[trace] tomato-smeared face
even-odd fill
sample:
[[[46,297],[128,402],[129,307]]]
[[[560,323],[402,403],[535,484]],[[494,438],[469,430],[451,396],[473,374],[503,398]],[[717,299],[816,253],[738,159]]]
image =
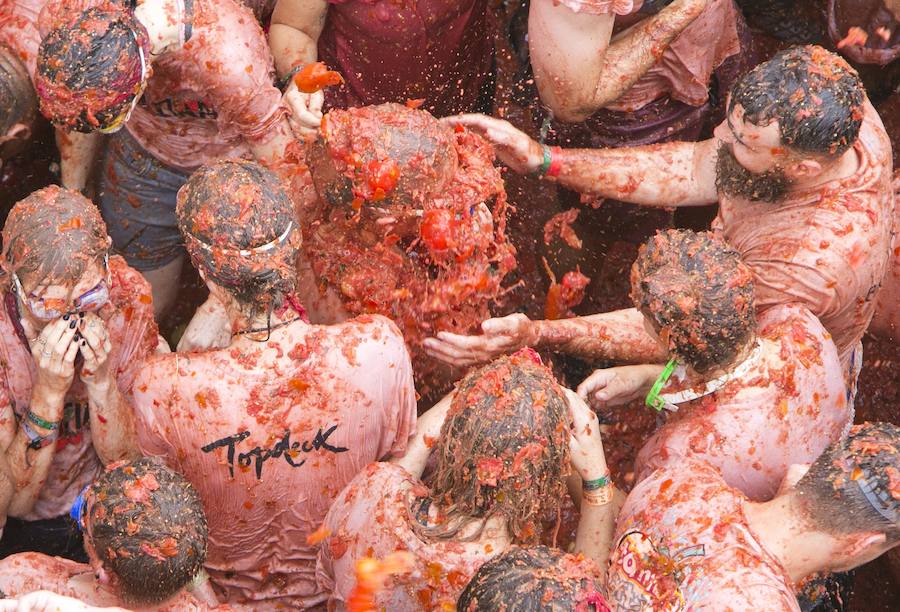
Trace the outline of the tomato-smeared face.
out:
[[[97,262],[90,265],[78,281],[74,283],[62,283],[44,280],[39,281],[26,277],[12,276],[18,295],[20,314],[28,319],[32,326],[38,329],[66,314],[97,311],[109,302],[109,282],[107,266],[102,262]]]

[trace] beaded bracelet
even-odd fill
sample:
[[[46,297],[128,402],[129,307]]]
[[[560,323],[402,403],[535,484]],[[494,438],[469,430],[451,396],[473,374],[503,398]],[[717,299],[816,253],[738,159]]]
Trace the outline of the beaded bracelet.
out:
[[[44,419],[36,414],[29,409],[26,414],[26,418],[36,425],[44,429],[52,431],[58,429],[58,422],[54,422]]]

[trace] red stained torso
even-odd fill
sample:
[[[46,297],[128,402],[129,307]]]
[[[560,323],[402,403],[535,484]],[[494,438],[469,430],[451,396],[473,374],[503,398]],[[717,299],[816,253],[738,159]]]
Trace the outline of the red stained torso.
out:
[[[13,598],[38,590],[48,590],[57,594],[74,598],[88,605],[106,608],[131,606],[123,601],[112,588],[97,581],[91,566],[58,557],[52,557],[38,553],[27,552],[12,555],[0,561],[0,588],[8,597]],[[195,611],[208,609],[190,595],[183,591],[163,604],[147,608],[158,612]]]
[[[474,110],[483,84],[491,75],[493,52],[492,32],[487,21],[487,0],[329,0],[328,17],[319,41],[319,59],[343,75],[347,85],[326,90],[326,106],[342,108],[425,98],[423,108],[439,116]]]
[[[836,349],[825,329],[809,311],[799,306],[780,306],[766,311],[759,320],[762,354],[758,364],[741,377],[730,381],[714,393],[680,405],[680,411],[641,448],[636,464],[638,481],[660,466],[678,467],[686,457],[704,460],[721,470],[726,482],[754,500],[768,500],[773,496],[791,464],[810,463],[852,423],[853,409],[847,404],[843,373]]]
[[[0,0],[0,44],[7,47],[15,52],[26,66],[30,76],[34,72],[37,54],[41,39],[37,24],[39,14],[47,0]]]
[[[673,469],[660,469],[636,485],[627,499],[618,518],[608,577],[608,600],[613,610],[649,609],[663,611],[690,610],[799,610],[789,577],[775,557],[766,550],[750,527],[744,514],[745,497],[725,484],[715,469],[701,462],[686,460]]]
[[[479,566],[503,551],[488,544],[455,542],[451,540],[428,542],[419,537],[412,529],[408,509],[415,498],[428,491],[401,467],[386,463],[376,463],[368,466],[349,484],[335,501],[323,523],[331,535],[324,540],[320,550],[317,570],[318,578],[323,587],[333,591],[333,603],[345,606],[357,581],[354,570],[357,561],[365,557],[383,559],[395,551],[407,551],[413,556],[412,572],[390,579],[387,588],[375,595],[378,609],[397,611],[434,610],[455,602],[465,586]]]
[[[139,443],[144,454],[159,456],[190,480],[201,495],[209,524],[209,549],[206,567],[217,590],[226,600],[251,601],[258,606],[310,606],[326,598],[314,581],[315,547],[306,543],[306,537],[319,527],[331,502],[350,479],[369,462],[405,450],[408,436],[415,427],[415,402],[411,366],[403,341],[394,325],[382,317],[360,317],[336,326],[288,328],[276,343],[197,354],[166,354],[151,362],[135,385]]]
[[[760,311],[779,304],[800,303],[816,315],[832,336],[843,364],[847,366],[873,315],[877,292],[888,267],[894,209],[891,182],[891,152],[889,140],[875,111],[867,101],[859,139],[854,148],[858,158],[858,169],[853,175],[812,191],[795,194],[777,205],[741,200],[720,194],[720,211],[712,226],[742,257],[754,273],[757,306]]]
[[[92,444],[87,394],[77,370],[73,382],[64,400],[64,412],[56,445],[56,453],[44,486],[32,511],[21,518],[34,520],[54,518],[67,513],[77,495],[97,474],[101,466]],[[106,318],[112,348],[108,361],[121,391],[127,392],[146,358],[157,349],[158,329],[154,320],[149,286],[141,275],[132,269],[119,257],[112,257],[109,262],[112,275],[111,305],[99,313]],[[0,308],[0,359],[4,367],[0,368],[0,401],[12,403],[15,413],[21,417],[29,408],[36,371],[31,353],[19,336],[6,308]]]

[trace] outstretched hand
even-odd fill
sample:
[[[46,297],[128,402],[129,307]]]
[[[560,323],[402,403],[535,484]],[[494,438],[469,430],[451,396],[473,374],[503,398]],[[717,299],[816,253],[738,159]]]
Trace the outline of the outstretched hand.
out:
[[[535,345],[539,337],[534,323],[523,314],[517,313],[505,317],[488,319],[482,323],[482,335],[469,336],[439,331],[436,338],[429,338],[424,341],[424,349],[430,356],[453,366],[462,367],[486,363],[501,355],[513,353],[522,348]]]
[[[576,393],[568,389],[564,389],[572,422],[570,436],[570,461],[583,480],[594,480],[603,476],[608,473],[598,417]]]
[[[441,121],[454,125],[462,125],[478,133],[493,144],[501,161],[515,171],[522,174],[536,171],[543,164],[543,151],[542,146],[507,121],[480,114],[462,114],[441,119]]]

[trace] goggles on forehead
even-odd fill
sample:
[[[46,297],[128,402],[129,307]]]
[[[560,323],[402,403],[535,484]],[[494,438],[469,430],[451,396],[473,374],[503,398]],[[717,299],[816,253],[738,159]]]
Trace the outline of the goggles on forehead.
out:
[[[108,254],[104,256],[104,264],[107,276],[91,289],[74,300],[71,308],[65,308],[64,300],[47,300],[26,294],[16,273],[11,274],[16,291],[33,316],[42,321],[50,321],[66,315],[78,312],[90,312],[98,310],[109,301],[109,287],[111,283],[111,275],[109,267]]]
[[[147,77],[147,65],[144,51],[134,30],[130,30],[138,48],[141,65],[141,78],[139,87],[127,109],[125,110],[116,117],[106,126],[98,129],[101,134],[110,134],[116,132],[129,120],[141,97],[142,96]]]

